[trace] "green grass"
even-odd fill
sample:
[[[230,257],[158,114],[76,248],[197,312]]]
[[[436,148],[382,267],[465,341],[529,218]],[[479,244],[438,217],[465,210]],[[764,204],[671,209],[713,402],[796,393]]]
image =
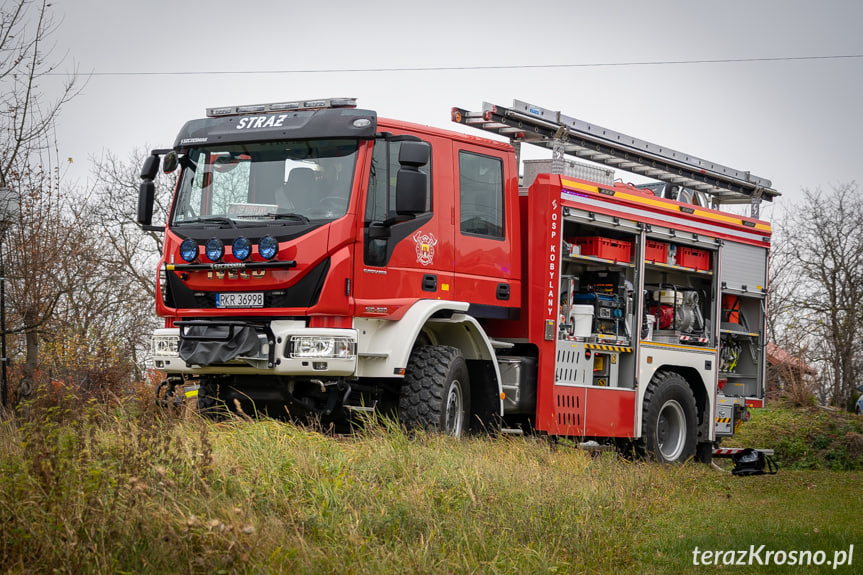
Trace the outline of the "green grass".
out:
[[[794,409],[777,404],[764,409],[751,409],[752,419],[741,426],[735,437],[722,445],[763,448],[768,447],[776,450],[776,460],[784,469],[818,469],[863,471],[863,417],[841,411],[831,411],[815,407]]]
[[[863,561],[863,531],[860,518],[861,472],[781,471],[779,475],[741,478],[698,464],[669,467],[620,459],[613,452],[594,455],[536,438],[472,438],[460,441],[432,435],[407,435],[391,423],[381,422],[350,438],[337,438],[278,422],[233,420],[217,424],[159,414],[137,402],[109,410],[95,405],[34,410],[29,421],[18,419],[0,422],[0,573],[127,573],[691,573],[693,548],[743,549],[764,544],[769,549],[842,550],[853,544],[861,548],[854,566]],[[812,572],[785,567],[759,568],[757,572]],[[718,567],[711,570],[753,572],[753,568]]]

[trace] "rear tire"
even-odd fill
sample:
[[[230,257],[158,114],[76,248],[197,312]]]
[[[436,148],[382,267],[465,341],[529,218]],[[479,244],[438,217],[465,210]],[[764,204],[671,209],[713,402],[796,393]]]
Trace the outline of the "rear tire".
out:
[[[642,443],[644,450],[650,458],[663,463],[685,462],[696,454],[697,426],[697,414],[694,396],[686,380],[678,373],[667,371],[661,371],[656,373],[649,385],[644,399],[645,403],[642,426]]]
[[[421,428],[459,437],[467,431],[470,415],[470,387],[467,366],[461,351],[456,348],[447,346],[422,346],[414,349],[409,360],[399,398],[399,419],[409,429]]]

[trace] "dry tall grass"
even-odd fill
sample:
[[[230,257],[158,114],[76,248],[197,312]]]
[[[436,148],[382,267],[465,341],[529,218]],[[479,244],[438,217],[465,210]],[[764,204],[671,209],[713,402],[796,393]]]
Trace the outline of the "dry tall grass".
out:
[[[405,433],[390,421],[372,422],[353,437],[339,438],[284,423],[238,419],[217,423],[158,410],[148,394],[104,405],[65,396],[54,403],[31,406],[29,419],[7,417],[0,425],[0,572],[9,573],[598,573],[682,572],[688,567],[693,545],[708,542],[742,545],[760,541],[797,545],[803,536],[789,526],[816,522],[830,539],[821,543],[846,546],[859,532],[859,521],[842,498],[856,496],[860,474],[817,477],[779,476],[746,482],[699,464],[667,467],[626,461],[609,452],[596,456],[540,438],[471,438],[460,441],[441,436]],[[740,529],[735,518],[757,505],[767,508]],[[776,533],[776,510],[790,530]],[[835,531],[822,522],[826,512],[837,522]],[[804,485],[817,483],[821,489],[807,490]]]

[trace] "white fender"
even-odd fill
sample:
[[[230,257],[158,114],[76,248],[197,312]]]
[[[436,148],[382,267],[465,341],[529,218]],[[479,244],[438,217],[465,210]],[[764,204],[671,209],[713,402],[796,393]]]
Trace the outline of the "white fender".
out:
[[[500,373],[491,341],[475,318],[464,313],[469,307],[469,303],[435,300],[421,300],[412,305],[400,320],[390,320],[370,318],[354,318],[353,325],[358,337],[358,362],[356,375],[362,378],[366,377],[385,378],[402,377],[415,342],[424,328],[434,344],[449,345],[460,349],[466,359],[478,359],[492,361],[499,398],[502,391]],[[451,312],[448,317],[431,317],[439,312]],[[503,405],[501,400],[500,411],[502,416]]]

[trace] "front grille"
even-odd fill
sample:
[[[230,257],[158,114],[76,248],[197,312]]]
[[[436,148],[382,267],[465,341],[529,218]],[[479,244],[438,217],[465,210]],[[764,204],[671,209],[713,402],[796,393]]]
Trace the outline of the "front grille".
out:
[[[314,306],[318,300],[331,263],[328,257],[319,264],[306,272],[300,280],[290,287],[281,289],[264,291],[264,308],[305,308]],[[167,277],[169,305],[181,309],[216,309],[216,292],[228,290],[220,290],[209,292],[191,291],[175,272],[168,272]],[[254,289],[253,285],[246,285],[241,291],[262,291]]]

